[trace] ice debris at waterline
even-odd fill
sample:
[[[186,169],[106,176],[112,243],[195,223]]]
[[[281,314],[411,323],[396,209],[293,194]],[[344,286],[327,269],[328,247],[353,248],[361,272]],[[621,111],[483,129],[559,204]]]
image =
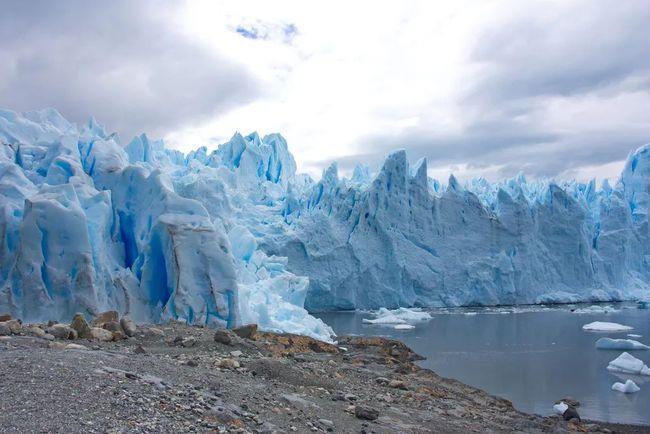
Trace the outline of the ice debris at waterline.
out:
[[[617,382],[615,382],[612,386],[612,390],[617,391],[624,393],[635,393],[639,391],[640,391],[640,387],[638,387],[634,381],[628,379],[625,383]]]
[[[626,374],[639,375],[650,375],[650,369],[642,360],[638,359],[626,352],[624,352],[614,360],[610,362],[606,368],[610,371]]]
[[[371,324],[385,325],[383,324],[393,325],[397,324],[398,325],[410,324],[422,321],[426,321],[432,319],[432,316],[427,312],[417,309],[399,308],[394,310],[390,310],[385,308],[382,308],[371,314],[375,317],[371,319],[365,318],[361,321],[364,323]]]
[[[611,322],[604,322],[596,321],[591,323],[583,325],[583,330],[590,331],[616,332],[622,332],[626,331],[633,330],[633,327]]]
[[[559,415],[563,415],[566,410],[567,410],[569,406],[564,402],[563,401],[559,403],[552,406],[555,413]]]
[[[601,338],[596,341],[596,349],[615,350],[646,350],[650,349],[650,347],[635,340],[629,339],[619,339],[605,338]]]
[[[394,326],[395,331],[396,330],[411,330],[415,328],[415,326],[414,325],[406,324],[398,324]]]
[[[650,146],[644,146],[629,156],[619,182],[596,188],[595,182],[530,181],[521,176],[492,184],[480,178],[463,185],[452,175],[446,186],[428,177],[426,160],[410,165],[403,150],[390,154],[376,174],[359,165],[351,178],[340,177],[335,163],[326,169],[318,182],[296,172],[296,163],[281,135],[236,134],[211,153],[203,146],[185,155],[144,134],[125,142],[93,120],[80,128],[68,122],[54,109],[19,113],[0,109],[0,309],[28,321],[68,318],[77,311],[90,314],[113,308],[140,321],[161,321],[172,317],[192,323],[258,323],[260,327],[328,338],[332,330],[307,312],[319,310],[457,306],[648,299],[650,240],[647,211],[650,204]]]

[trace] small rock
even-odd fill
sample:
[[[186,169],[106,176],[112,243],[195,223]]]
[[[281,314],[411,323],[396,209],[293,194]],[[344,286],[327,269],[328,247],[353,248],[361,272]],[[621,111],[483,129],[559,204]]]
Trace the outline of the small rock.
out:
[[[379,377],[375,380],[378,384],[383,385],[388,385],[390,382],[391,381],[387,378],[383,377]]]
[[[236,369],[240,367],[240,365],[238,361],[228,358],[224,358],[226,359],[222,359],[218,362],[218,366],[219,368],[228,369]]]
[[[406,385],[403,381],[399,380],[391,380],[388,385],[393,388],[404,390],[406,390],[408,389]]]
[[[378,410],[367,406],[361,405],[356,405],[354,411],[355,416],[360,419],[369,420],[375,420],[378,418],[379,414]]]
[[[13,334],[19,334],[22,330],[22,325],[20,321],[15,319],[5,321],[5,324],[9,326],[10,329]]]
[[[0,322],[0,336],[8,336],[12,334],[11,329],[7,323],[6,321],[4,322]]]
[[[13,318],[12,317],[10,314],[0,314],[0,322],[4,322],[9,321]]]
[[[132,337],[136,334],[137,330],[137,328],[133,320],[131,320],[129,316],[125,316],[120,319],[120,324],[122,328],[127,336]]]
[[[118,332],[123,333],[122,327],[118,321],[109,321],[104,323],[101,327],[112,332]]]
[[[137,354],[146,354],[146,352],[144,348],[140,345],[137,345],[135,349],[134,348],[134,353]]]
[[[189,337],[183,338],[180,343],[182,347],[193,347],[197,345],[198,344],[198,340],[194,337],[190,336]]]
[[[50,341],[52,341],[56,338],[52,334],[46,333],[41,337],[44,339]]]
[[[65,345],[64,349],[67,350],[87,350],[88,348],[86,346],[78,344],[72,343]]]
[[[574,406],[569,406],[565,412],[564,411],[563,416],[564,420],[569,421],[573,419],[581,420],[581,419],[577,411]]]
[[[91,333],[92,339],[105,342],[108,342],[113,340],[113,334],[111,331],[98,327],[92,327],[91,329]]]
[[[242,338],[247,339],[254,339],[255,336],[257,332],[257,328],[258,328],[257,324],[249,324],[233,329],[232,331],[237,335]]]
[[[154,327],[149,327],[146,331],[147,334],[156,336],[163,337],[165,336],[165,332],[162,330],[158,328]]]
[[[76,331],[70,327],[64,324],[55,324],[45,330],[47,334],[53,335],[56,339],[63,339],[75,340],[78,336]]]
[[[328,428],[334,428],[335,425],[333,421],[326,419],[318,419],[318,422],[322,425]]]
[[[565,397],[555,402],[555,404],[560,404],[558,403],[563,402],[566,404],[571,407],[578,407],[580,406],[580,402],[576,399],[571,397]]]
[[[84,314],[78,313],[74,315],[70,327],[76,331],[79,338],[84,339],[92,339],[91,329],[83,315]]]
[[[39,337],[42,338],[46,335],[45,331],[41,328],[37,326],[31,325],[33,326],[28,326],[26,329],[27,333],[33,336]]]
[[[186,365],[192,367],[196,367],[198,366],[198,362],[197,361],[193,359],[189,359],[186,363]]]
[[[91,324],[96,327],[102,327],[105,323],[112,322],[119,322],[119,315],[117,311],[107,311],[99,314],[93,319]]]
[[[225,329],[220,329],[215,332],[214,337],[214,341],[223,344],[228,345],[232,345],[233,341],[233,335],[232,331]]]
[[[238,350],[230,352],[230,355],[233,357],[239,357],[243,355],[243,353],[241,351]]]
[[[348,401],[355,401],[358,399],[356,395],[350,393],[346,393],[343,397],[343,400]]]

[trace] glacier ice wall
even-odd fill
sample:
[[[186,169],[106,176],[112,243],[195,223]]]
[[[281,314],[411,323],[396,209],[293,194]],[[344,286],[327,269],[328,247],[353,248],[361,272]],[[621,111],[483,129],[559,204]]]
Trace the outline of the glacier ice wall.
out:
[[[0,110],[0,311],[8,310],[22,319],[67,319],[77,310],[91,314],[109,308],[133,315],[137,320],[156,321],[175,318],[194,323],[235,324],[252,321],[267,329],[301,333],[323,338],[331,336],[331,329],[306,311],[409,306],[457,306],[629,299],[648,296],[650,278],[647,210],[650,203],[650,146],[642,147],[630,156],[618,183],[597,189],[594,183],[528,181],[522,176],[492,184],[480,178],[462,185],[452,176],[446,186],[428,177],[425,159],[410,166],[404,150],[390,154],[374,177],[366,166],[357,166],[351,179],[340,178],[335,163],[324,171],[320,182],[296,173],[296,164],[282,136],[237,135],[210,153],[204,146],[184,155],[143,134],[124,144],[93,119],[80,129],[52,109],[22,113]]]

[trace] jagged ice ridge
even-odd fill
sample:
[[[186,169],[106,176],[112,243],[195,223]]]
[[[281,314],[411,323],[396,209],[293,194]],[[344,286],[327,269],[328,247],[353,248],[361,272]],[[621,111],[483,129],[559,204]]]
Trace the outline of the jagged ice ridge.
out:
[[[614,186],[544,180],[529,182],[522,176],[496,183],[476,179],[463,186],[452,176],[446,186],[428,177],[425,159],[409,166],[404,150],[390,154],[375,177],[365,166],[357,166],[351,179],[339,178],[336,163],[325,170],[320,182],[296,173],[295,162],[280,134],[235,136],[210,154],[204,146],[185,155],[141,134],[127,144],[93,120],[79,129],[52,109],[21,113],[0,109],[0,308],[26,320],[69,319],[77,310],[90,314],[114,308],[143,322],[174,318],[196,323],[229,325],[254,322],[267,329],[300,333],[326,339],[333,335],[330,328],[307,312],[320,310],[601,301],[648,297],[650,277],[647,209],[650,201],[650,145],[631,153],[618,183]]]

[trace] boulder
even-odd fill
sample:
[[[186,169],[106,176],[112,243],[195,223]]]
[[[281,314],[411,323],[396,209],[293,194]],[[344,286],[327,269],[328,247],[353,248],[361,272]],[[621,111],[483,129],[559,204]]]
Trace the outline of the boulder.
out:
[[[11,329],[7,323],[6,321],[4,322],[0,322],[0,336],[8,336],[12,334]]]
[[[120,331],[114,331],[112,332],[114,341],[120,341],[125,339],[126,337],[126,336],[123,331],[119,330]]]
[[[225,329],[220,329],[215,332],[214,337],[214,341],[223,344],[228,345],[232,345],[234,340],[234,335],[232,331]]]
[[[132,337],[136,334],[137,330],[136,323],[127,316],[125,316],[120,319],[120,324],[124,332],[127,336]]]
[[[45,330],[47,334],[53,335],[56,339],[68,339],[73,340],[77,338],[78,336],[77,332],[72,328],[67,325],[63,324],[54,324]]]
[[[118,332],[123,333],[122,327],[118,321],[109,321],[104,323],[101,327],[102,328],[106,330],[108,330],[112,332]]]
[[[29,326],[25,329],[28,334],[38,337],[43,338],[46,336],[46,332],[41,328],[37,326],[33,325]]]
[[[563,416],[564,420],[569,421],[573,419],[581,420],[581,419],[575,407],[570,406],[564,411]]]
[[[113,321],[115,322],[119,322],[119,315],[117,311],[107,311],[99,314],[92,320],[92,326],[98,327],[102,327],[105,323]]]
[[[234,328],[232,331],[238,336],[245,339],[254,339],[257,332],[257,328],[258,328],[257,324],[248,324],[237,328]]]
[[[108,342],[113,340],[113,334],[111,331],[98,327],[92,327],[91,329],[91,333],[92,339],[105,342]]]
[[[20,321],[15,319],[11,319],[13,320],[5,321],[5,322],[9,327],[12,333],[15,334],[19,334],[22,330],[22,325]]]
[[[89,325],[81,312],[74,315],[70,327],[76,331],[79,338],[84,339],[92,339],[91,330]]]
[[[12,318],[13,317],[9,314],[0,314],[0,322],[10,321]]]

